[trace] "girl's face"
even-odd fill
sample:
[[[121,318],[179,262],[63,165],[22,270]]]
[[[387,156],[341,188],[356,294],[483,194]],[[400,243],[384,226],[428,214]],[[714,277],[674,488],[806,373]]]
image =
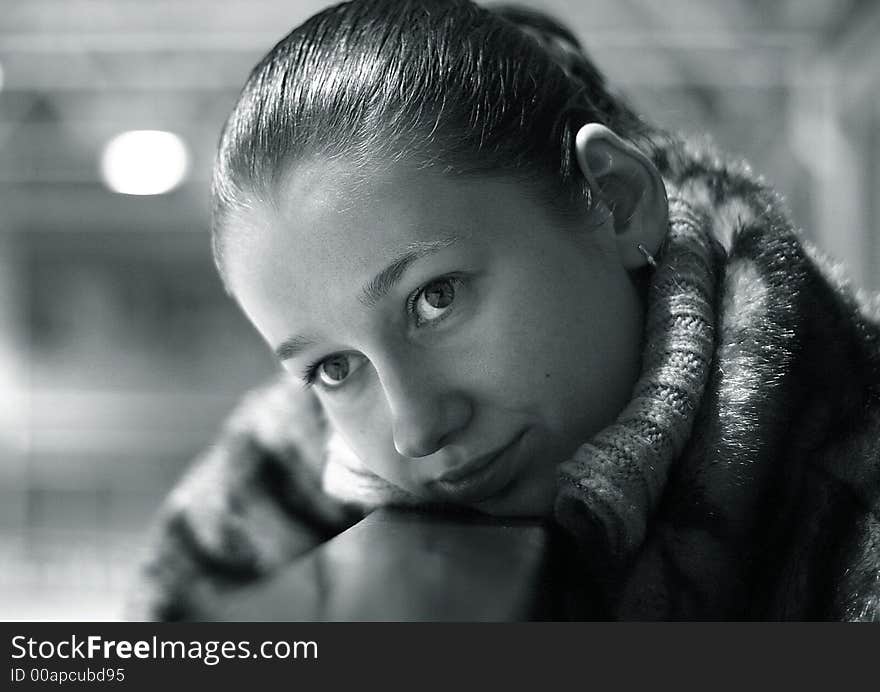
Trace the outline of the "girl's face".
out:
[[[638,293],[618,254],[613,223],[606,214],[585,214],[581,221],[562,222],[516,182],[486,178],[453,179],[436,172],[395,166],[368,179],[352,177],[341,162],[297,166],[278,191],[277,204],[251,210],[227,245],[229,282],[243,309],[288,369],[314,390],[330,421],[364,465],[382,478],[429,501],[462,504],[493,515],[547,515],[553,508],[556,467],[593,435],[612,422],[628,401],[639,370],[643,315]]]

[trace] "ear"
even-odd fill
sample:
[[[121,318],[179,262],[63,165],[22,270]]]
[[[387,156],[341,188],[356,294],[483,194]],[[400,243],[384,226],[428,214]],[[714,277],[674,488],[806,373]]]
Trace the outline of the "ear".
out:
[[[637,246],[642,245],[652,256],[657,254],[668,229],[668,209],[665,187],[657,169],[644,154],[603,125],[591,123],[581,127],[576,136],[576,155],[580,169],[588,181],[591,190],[612,214],[618,251],[625,267],[630,270],[637,269],[647,264],[647,259]]]

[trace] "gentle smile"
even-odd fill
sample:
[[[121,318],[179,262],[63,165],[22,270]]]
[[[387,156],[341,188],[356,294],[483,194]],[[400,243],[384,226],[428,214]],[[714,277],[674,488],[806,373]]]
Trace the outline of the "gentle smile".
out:
[[[500,491],[512,481],[518,471],[517,456],[514,452],[525,433],[525,430],[516,435],[510,442],[499,449],[471,461],[464,465],[449,472],[439,479],[430,482],[428,486],[439,495],[448,500],[460,502],[474,502],[486,499]]]

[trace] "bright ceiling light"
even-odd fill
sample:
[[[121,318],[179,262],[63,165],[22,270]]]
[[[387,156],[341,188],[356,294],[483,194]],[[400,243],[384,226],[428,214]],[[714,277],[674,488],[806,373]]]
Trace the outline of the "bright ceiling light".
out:
[[[181,138],[170,132],[154,130],[134,130],[121,133],[109,141],[104,149],[101,162],[101,171],[105,184],[115,192],[133,195],[156,195],[168,192],[176,187],[185,179],[189,166],[189,157],[187,149]]]

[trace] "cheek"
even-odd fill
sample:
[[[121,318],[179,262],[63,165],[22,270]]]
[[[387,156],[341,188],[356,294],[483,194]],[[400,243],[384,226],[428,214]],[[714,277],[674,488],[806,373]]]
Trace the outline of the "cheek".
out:
[[[381,451],[387,446],[389,435],[384,432],[390,425],[385,414],[385,402],[377,400],[375,389],[372,385],[367,385],[356,397],[348,400],[344,398],[326,394],[319,397],[330,422],[364,463],[372,463],[374,459],[381,458]]]
[[[476,379],[495,393],[495,400],[508,402],[512,408],[546,405],[555,401],[570,388],[573,369],[583,373],[585,348],[582,342],[585,327],[577,322],[578,311],[572,310],[568,289],[554,285],[542,277],[532,280],[512,281],[499,288],[489,308],[480,321],[480,328],[474,339],[476,357],[474,371]]]
[[[548,365],[545,392],[558,403],[557,413],[560,426],[565,426],[570,437],[583,441],[614,421],[629,401],[640,369],[640,333],[635,317],[594,301],[593,305],[586,305],[583,313],[571,319],[566,337],[555,349],[556,362]]]
[[[557,434],[573,440],[591,435],[614,420],[627,401],[638,370],[638,333],[628,305],[609,299],[612,288],[599,272],[579,271],[566,273],[564,264],[561,271],[510,284],[495,305],[484,333],[498,335],[485,343],[481,359],[485,365],[481,379],[494,393],[493,399],[500,404],[532,413]]]

